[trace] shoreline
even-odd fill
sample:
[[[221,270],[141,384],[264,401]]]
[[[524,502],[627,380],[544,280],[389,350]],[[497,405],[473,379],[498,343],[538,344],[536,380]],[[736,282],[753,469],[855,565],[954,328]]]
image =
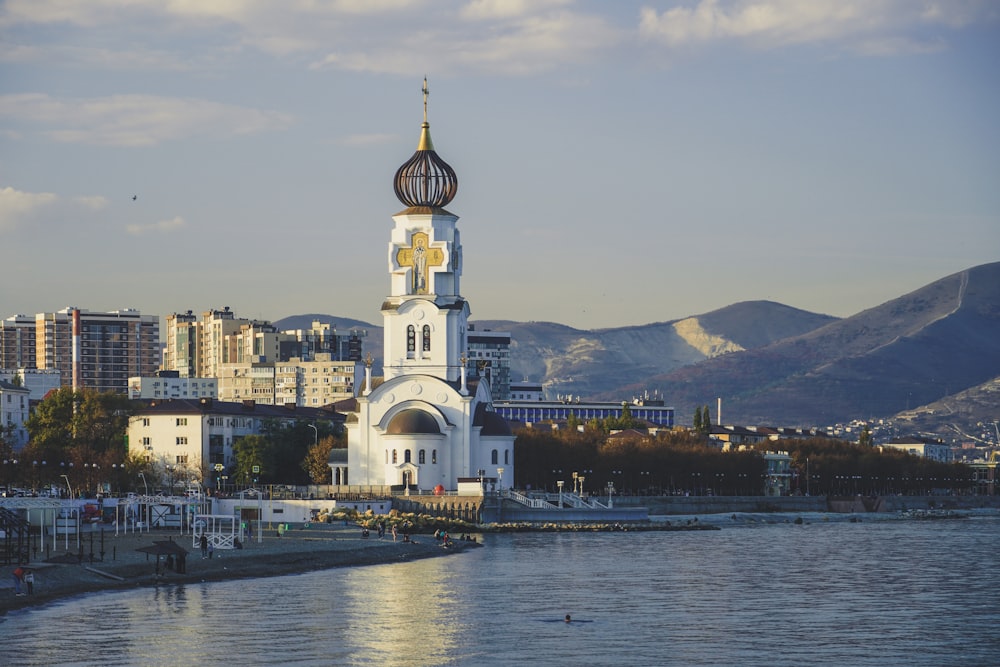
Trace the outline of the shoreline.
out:
[[[289,575],[333,568],[374,565],[452,555],[483,544],[479,541],[454,540],[452,548],[444,548],[429,534],[417,533],[410,542],[362,535],[359,527],[334,524],[314,524],[290,529],[280,537],[272,529],[237,550],[215,550],[213,558],[203,558],[190,536],[167,530],[117,535],[104,533],[105,560],[89,561],[92,535],[95,549],[99,549],[98,527],[82,533],[79,548],[72,539],[68,553],[61,537],[52,556],[77,558],[83,553],[83,562],[61,563],[44,562],[42,554],[26,567],[35,572],[35,594],[16,597],[11,574],[16,565],[10,565],[0,578],[0,625],[6,620],[6,613],[100,592],[166,585],[187,584]],[[737,513],[657,516],[646,525],[612,524],[590,525],[580,523],[482,526],[482,534],[525,532],[636,532],[709,531],[781,524],[804,524],[873,521],[912,521],[930,519],[955,519],[1000,515],[1000,510],[990,509],[874,514],[848,514],[820,512]],[[188,551],[185,573],[168,570],[162,558],[157,566],[157,557],[137,551],[139,547],[150,546],[155,541],[173,541]]]
[[[123,590],[162,585],[186,584],[288,575],[341,567],[373,565],[452,555],[482,545],[478,542],[455,540],[450,548],[443,547],[431,535],[417,534],[411,542],[394,541],[390,538],[362,537],[359,528],[315,524],[309,528],[291,529],[278,538],[275,531],[266,531],[260,542],[256,537],[242,549],[216,550],[211,558],[203,558],[198,548],[192,546],[192,536],[160,530],[140,534],[104,535],[105,559],[90,561],[90,532],[82,533],[80,542],[81,552],[71,553],[77,548],[74,539],[70,543],[70,557],[83,553],[83,563],[45,563],[43,555],[25,566],[35,573],[34,594],[15,597],[12,573],[16,565],[6,566],[0,581],[0,624],[8,612],[39,606],[96,592]],[[163,558],[136,551],[139,547],[151,546],[154,541],[171,540],[188,551],[184,574],[167,569]],[[51,556],[67,557],[60,537],[58,548]],[[94,549],[100,548],[95,536]]]

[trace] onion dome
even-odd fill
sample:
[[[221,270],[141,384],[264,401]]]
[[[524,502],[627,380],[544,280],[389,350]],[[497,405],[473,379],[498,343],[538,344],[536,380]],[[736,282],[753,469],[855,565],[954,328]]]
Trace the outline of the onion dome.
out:
[[[431,140],[427,118],[427,97],[429,93],[425,77],[423,90],[424,102],[424,119],[417,151],[397,171],[394,178],[394,190],[397,197],[408,208],[418,207],[443,208],[452,201],[457,192],[458,181],[454,170],[435,151]]]

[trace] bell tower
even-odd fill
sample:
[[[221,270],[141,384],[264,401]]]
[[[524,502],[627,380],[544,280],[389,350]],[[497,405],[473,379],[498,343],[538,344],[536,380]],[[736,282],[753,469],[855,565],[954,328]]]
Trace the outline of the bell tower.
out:
[[[454,170],[436,152],[431,139],[427,114],[428,87],[425,77],[423,88],[423,120],[417,151],[395,172],[394,193],[406,208],[395,215],[388,252],[390,294],[382,305],[384,332],[384,374],[386,379],[409,374],[431,375],[447,381],[460,379],[470,308],[460,293],[462,249],[456,216],[445,209],[457,193],[458,181]]]

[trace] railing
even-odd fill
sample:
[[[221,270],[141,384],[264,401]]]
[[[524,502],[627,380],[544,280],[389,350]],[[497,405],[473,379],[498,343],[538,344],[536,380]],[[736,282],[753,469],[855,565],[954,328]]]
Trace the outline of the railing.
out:
[[[507,498],[532,509],[551,509],[555,506],[547,500],[538,498],[531,498],[511,489],[498,491],[498,495]]]

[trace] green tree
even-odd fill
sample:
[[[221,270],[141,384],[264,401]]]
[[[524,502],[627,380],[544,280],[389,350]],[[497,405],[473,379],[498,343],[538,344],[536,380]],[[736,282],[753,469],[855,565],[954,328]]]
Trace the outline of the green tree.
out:
[[[696,406],[693,419],[693,431],[701,433],[703,430],[703,422],[702,415],[701,406]]]
[[[711,414],[708,405],[703,406],[702,419],[702,427],[704,433],[708,433],[712,425]]]
[[[259,481],[276,479],[273,472],[276,468],[275,463],[274,449],[268,438],[260,435],[248,435],[234,441],[233,448],[235,463],[230,471],[230,478],[239,485],[252,483],[255,478]],[[255,466],[261,471],[256,474],[252,471]]]

